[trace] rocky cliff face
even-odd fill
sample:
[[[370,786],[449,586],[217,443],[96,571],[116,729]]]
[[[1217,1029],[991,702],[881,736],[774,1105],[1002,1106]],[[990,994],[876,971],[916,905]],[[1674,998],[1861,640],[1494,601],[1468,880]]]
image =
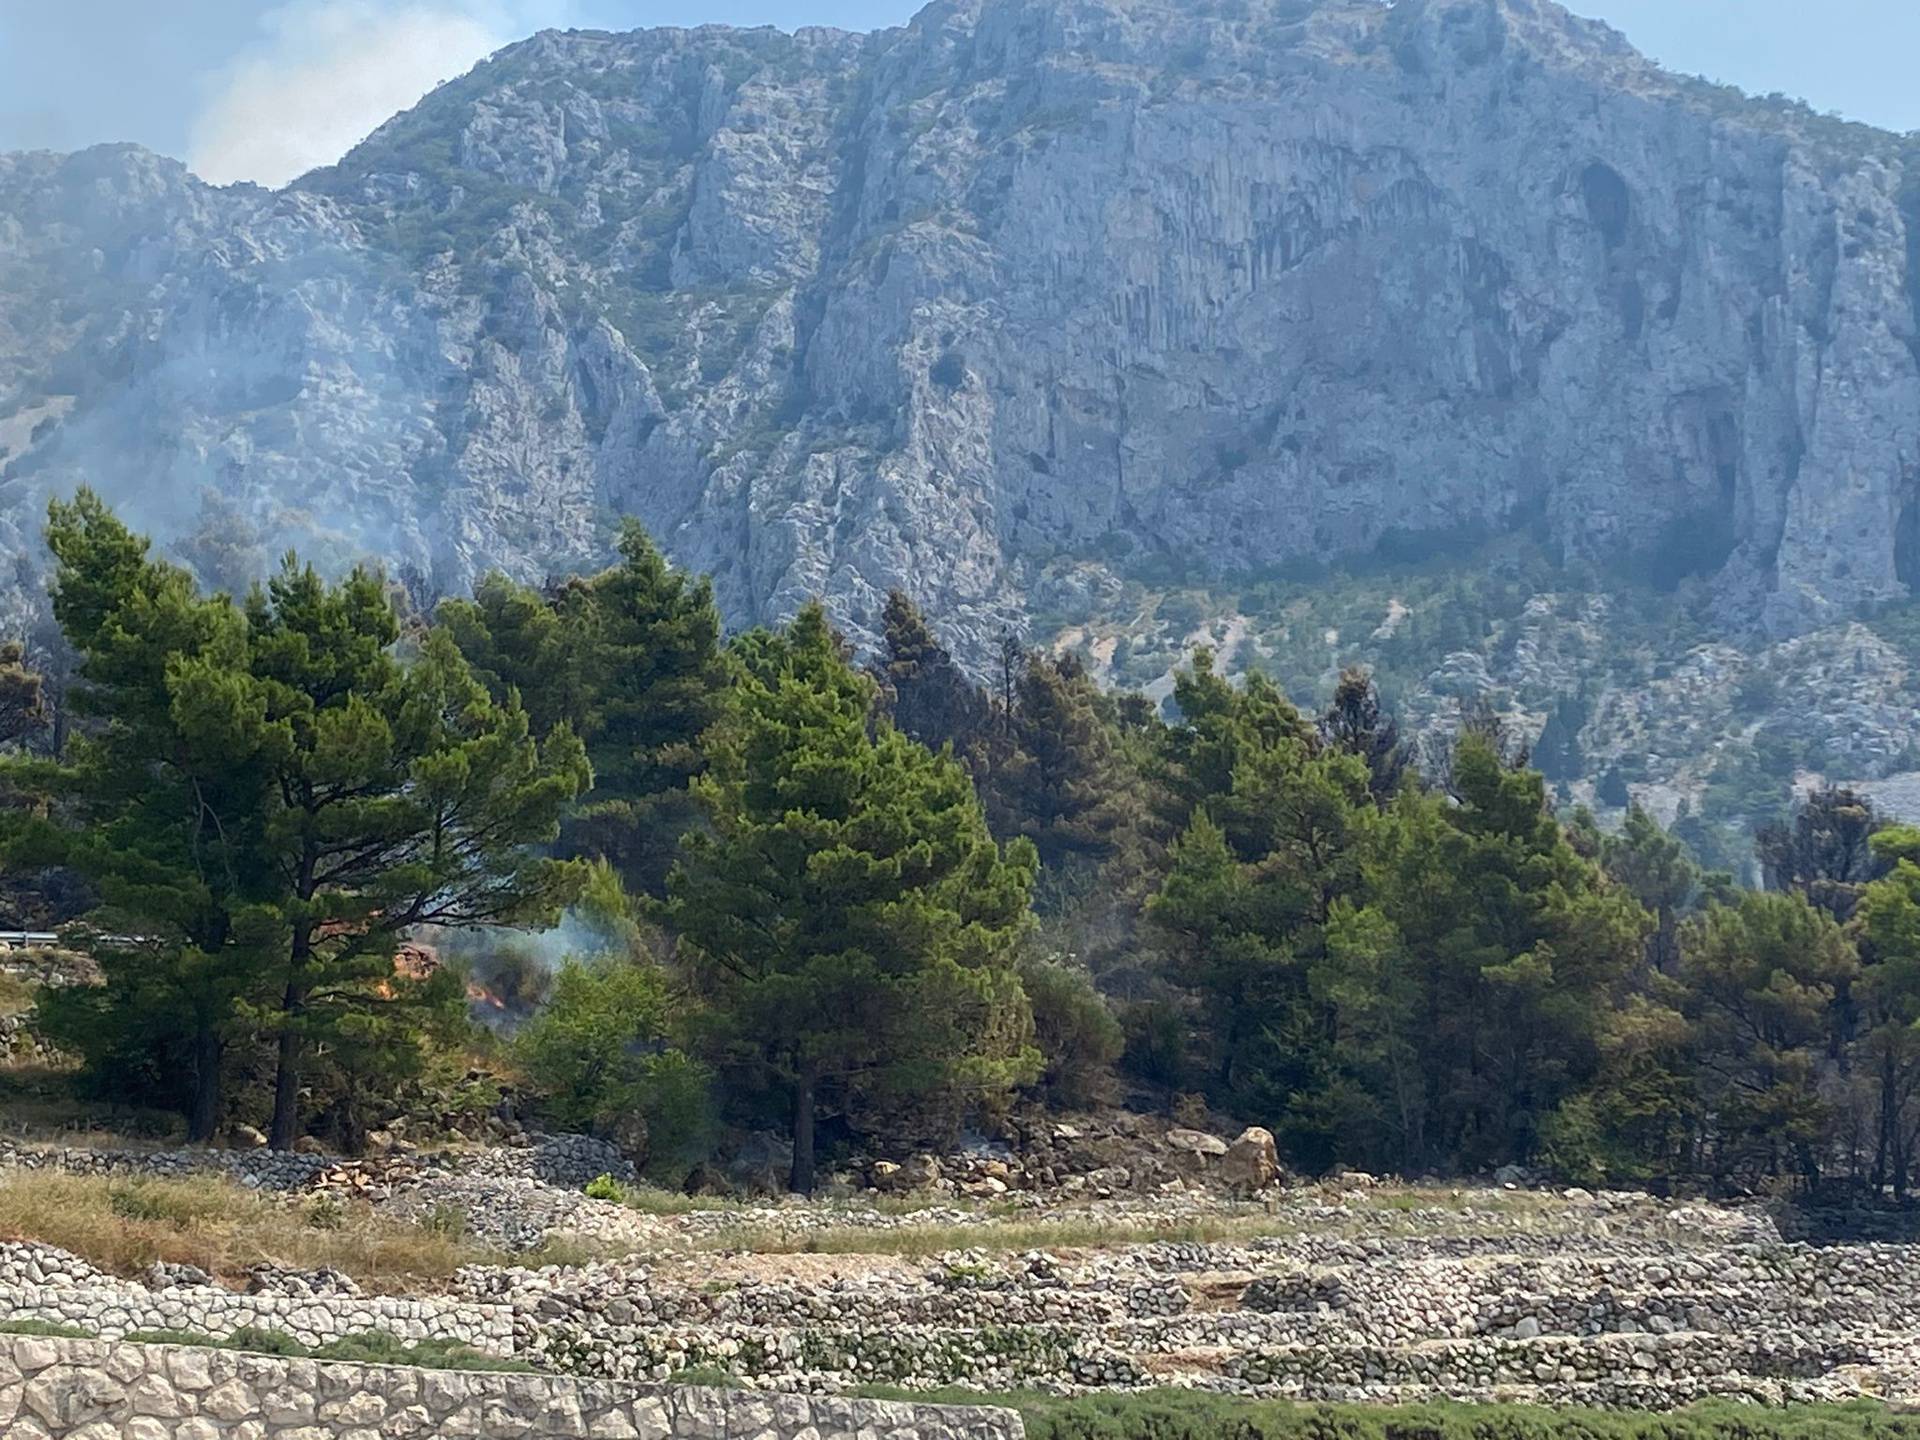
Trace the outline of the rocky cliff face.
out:
[[[1906,592],[1920,576],[1920,176],[1896,138],[1664,75],[1607,28],[1527,0],[937,0],[906,27],[872,35],[703,29],[542,35],[507,50],[285,192],[206,188],[176,165],[128,148],[0,158],[0,495],[9,547],[26,556],[43,495],[88,477],[218,581],[232,583],[289,540],[325,557],[377,552],[438,592],[493,566],[532,576],[597,559],[616,513],[638,513],[683,563],[712,570],[734,621],[769,620],[822,593],[856,636],[870,632],[886,589],[904,583],[976,654],[1002,625],[1124,605],[1130,572],[1220,577],[1527,528],[1568,558],[1634,567],[1667,585],[1706,576],[1727,633],[1795,634]]]

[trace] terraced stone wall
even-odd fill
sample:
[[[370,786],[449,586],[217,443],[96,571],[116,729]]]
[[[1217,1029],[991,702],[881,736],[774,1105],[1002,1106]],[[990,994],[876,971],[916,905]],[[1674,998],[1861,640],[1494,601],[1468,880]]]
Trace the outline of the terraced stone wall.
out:
[[[13,1336],[0,1337],[0,1434],[11,1440],[402,1440],[460,1436],[462,1440],[882,1440],[1023,1440],[1023,1425],[1012,1411],[682,1387],[652,1387],[515,1374],[470,1373],[328,1363],[192,1348]]]

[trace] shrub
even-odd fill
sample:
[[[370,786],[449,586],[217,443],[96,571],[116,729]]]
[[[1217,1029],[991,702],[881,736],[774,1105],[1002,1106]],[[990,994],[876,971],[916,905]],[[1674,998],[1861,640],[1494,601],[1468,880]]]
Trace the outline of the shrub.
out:
[[[668,1169],[689,1167],[704,1156],[712,1122],[706,1072],[694,1061],[666,1044],[671,1003],[666,977],[658,966],[621,957],[590,962],[568,961],[554,977],[548,1004],[523,1030],[515,1042],[515,1055],[552,1119],[564,1127],[605,1134],[639,1122],[645,1127],[650,1167]]]
[[[421,1226],[430,1233],[457,1241],[466,1235],[469,1225],[469,1215],[462,1206],[442,1203],[432,1206],[422,1218]]]
[[[1257,1400],[1192,1391],[1159,1391],[1062,1397],[1029,1393],[991,1396],[955,1391],[916,1395],[913,1399],[1010,1405],[1021,1413],[1029,1440],[1813,1440],[1913,1440],[1920,1435],[1920,1417],[1895,1412],[1876,1402],[1763,1408],[1732,1401],[1707,1401],[1670,1414],[1545,1408],[1511,1404],[1339,1405]],[[861,1394],[900,1399],[902,1392],[869,1386]]]
[[[168,1345],[204,1348],[228,1348],[222,1341],[201,1332],[171,1329],[135,1330],[124,1337],[126,1343],[146,1345]]]
[[[319,1230],[339,1230],[346,1220],[345,1207],[337,1196],[325,1193],[314,1196],[302,1208],[307,1225]]]
[[[1125,1013],[1123,1024],[1125,1043],[1123,1062],[1128,1073],[1146,1082],[1177,1089],[1187,1080],[1190,1065],[1187,1024],[1178,1009],[1166,1001],[1150,1001],[1132,1007]]]
[[[1119,1023],[1083,968],[1059,962],[1035,959],[1022,965],[1020,977],[1033,1015],[1036,1042],[1045,1058],[1046,1067],[1040,1085],[1050,1102],[1065,1106],[1086,1106],[1111,1099],[1114,1088],[1114,1066],[1126,1047],[1126,1037]]]
[[[929,379],[942,389],[951,392],[958,390],[965,384],[966,372],[963,358],[956,349],[945,350],[930,368]]]
[[[1747,672],[1737,684],[1734,694],[1734,705],[1739,714],[1749,717],[1763,716],[1773,708],[1778,701],[1780,692],[1779,682],[1768,670],[1754,669]]]
[[[222,1338],[191,1331],[171,1330],[137,1331],[125,1337],[129,1343],[188,1346],[294,1358],[450,1370],[532,1373],[533,1367],[521,1361],[494,1356],[457,1342],[433,1339],[410,1343],[385,1331],[358,1332],[312,1348],[283,1332],[243,1326]]]
[[[588,1198],[616,1203],[622,1202],[625,1194],[625,1188],[609,1174],[601,1174],[586,1185],[584,1192]]]
[[[257,1353],[297,1358],[306,1356],[309,1352],[301,1343],[283,1332],[249,1326],[236,1329],[221,1343],[222,1347]]]

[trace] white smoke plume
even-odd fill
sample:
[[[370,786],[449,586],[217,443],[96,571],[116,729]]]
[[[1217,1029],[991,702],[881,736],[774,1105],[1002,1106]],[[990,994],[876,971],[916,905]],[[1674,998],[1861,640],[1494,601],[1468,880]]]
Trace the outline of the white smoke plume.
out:
[[[221,185],[246,180],[276,188],[316,167],[331,164],[388,118],[411,106],[439,84],[466,72],[487,55],[542,26],[571,22],[573,6],[565,0],[433,0],[429,3],[382,3],[378,0],[293,0],[262,17],[262,39],[209,79],[207,96],[190,129],[188,163],[204,180]]]

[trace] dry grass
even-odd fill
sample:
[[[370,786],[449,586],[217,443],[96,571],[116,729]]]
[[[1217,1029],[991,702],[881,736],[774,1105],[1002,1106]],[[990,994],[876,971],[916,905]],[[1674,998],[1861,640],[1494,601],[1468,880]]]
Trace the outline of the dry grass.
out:
[[[217,1176],[170,1179],[70,1175],[51,1171],[0,1171],[0,1239],[34,1240],[60,1247],[111,1273],[133,1276],[156,1260],[196,1265],[223,1279],[238,1280],[261,1261],[304,1269],[337,1267],[375,1293],[420,1293],[469,1263],[582,1264],[626,1249],[566,1237],[533,1254],[509,1257],[466,1236],[461,1214],[410,1221],[381,1213],[365,1202],[259,1193]],[[1517,1192],[1394,1189],[1343,1196],[1345,1216],[1283,1201],[1271,1210],[1249,1206],[1219,1212],[1159,1217],[1067,1210],[1041,1216],[986,1207],[978,1223],[942,1221],[816,1226],[761,1222],[743,1212],[715,1230],[697,1229],[665,1248],[684,1257],[719,1251],[771,1257],[816,1255],[921,1258],[958,1250],[1094,1249],[1162,1241],[1229,1242],[1309,1232],[1324,1235],[1438,1234],[1485,1230],[1489,1218],[1514,1231],[1552,1233],[1563,1225],[1552,1198]],[[730,1206],[637,1189],[622,1194],[627,1203],[666,1218],[692,1210],[731,1210]],[[913,1200],[892,1202],[909,1211]]]
[[[400,1293],[447,1277],[458,1265],[499,1258],[450,1231],[383,1217],[364,1204],[265,1196],[218,1177],[161,1179],[78,1176],[46,1171],[20,1171],[0,1176],[0,1238],[40,1241],[70,1251],[101,1270],[131,1276],[157,1260],[196,1265],[221,1278],[240,1279],[251,1264],[266,1262],[306,1269],[334,1266],[373,1291]]]
[[[10,1016],[24,1014],[33,1008],[38,994],[39,987],[17,975],[0,970],[0,1016]]]

